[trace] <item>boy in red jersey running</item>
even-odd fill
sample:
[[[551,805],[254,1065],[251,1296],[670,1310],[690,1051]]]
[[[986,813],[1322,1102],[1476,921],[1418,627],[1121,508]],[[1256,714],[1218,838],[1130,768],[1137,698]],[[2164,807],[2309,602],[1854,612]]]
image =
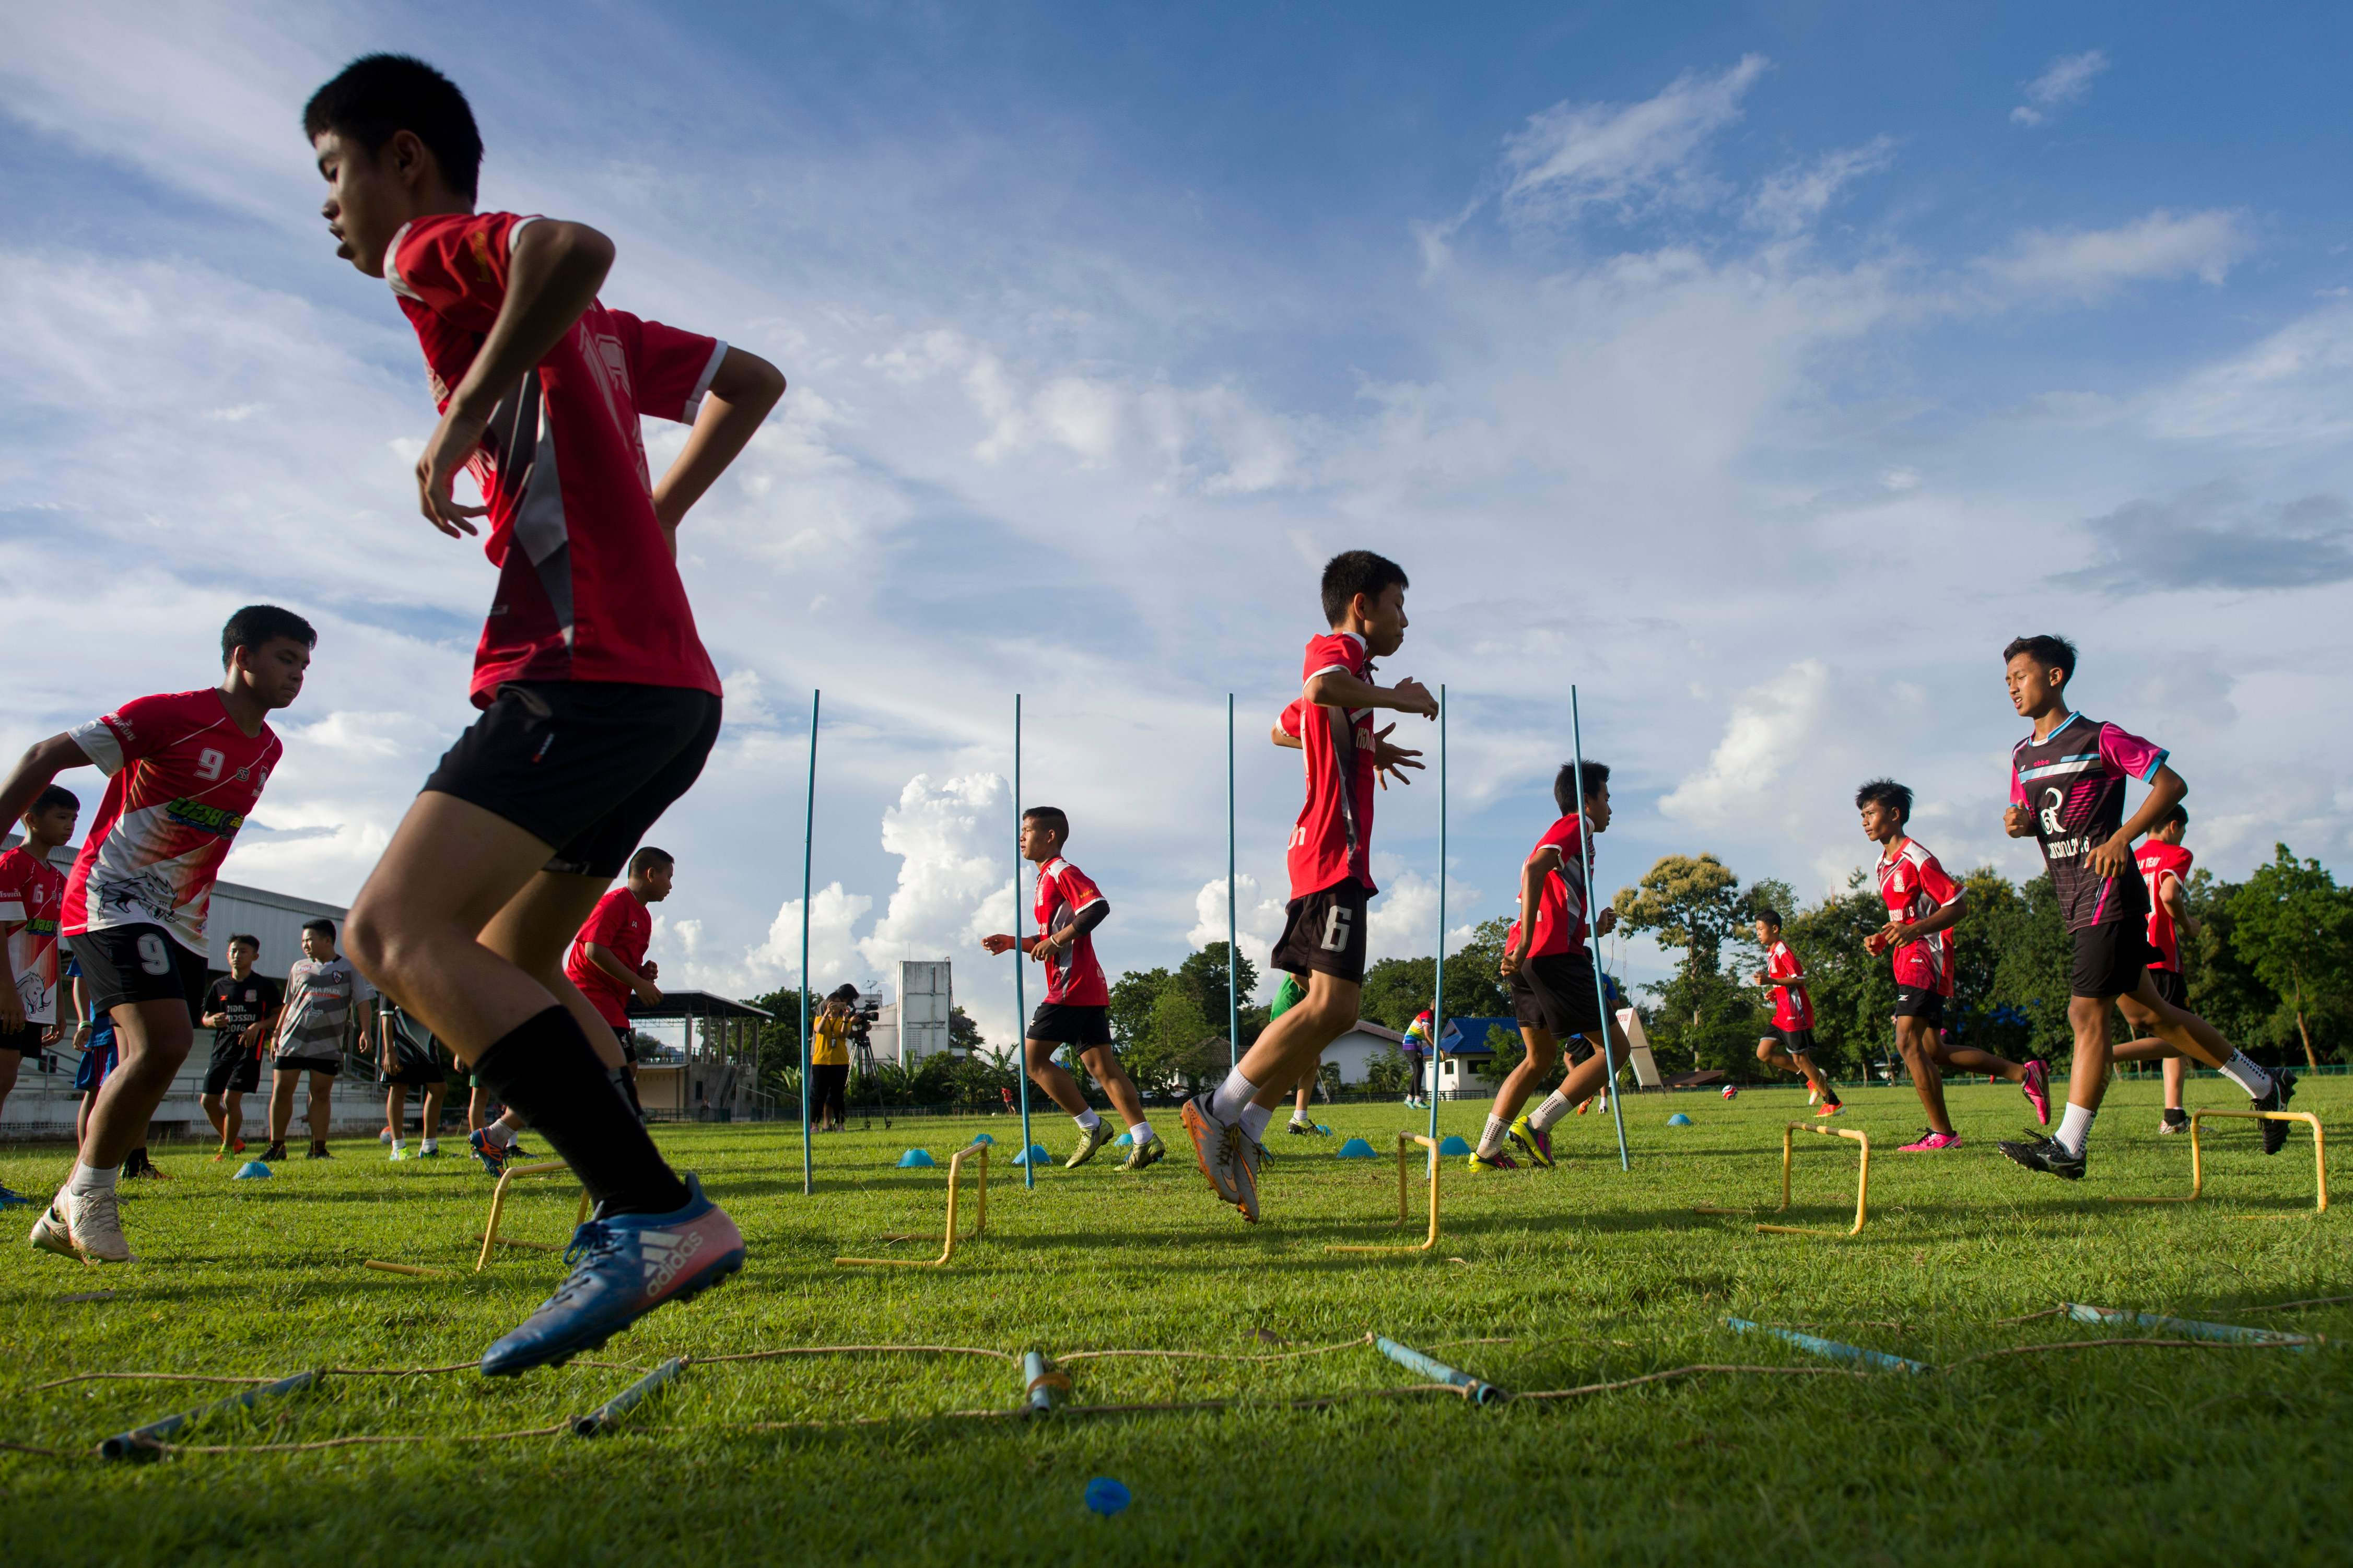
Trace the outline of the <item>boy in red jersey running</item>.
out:
[[[674,858],[664,850],[649,846],[639,848],[630,858],[624,886],[608,890],[597,902],[566,954],[565,973],[614,1034],[623,1051],[624,1063],[608,1073],[617,1088],[642,1117],[634,1082],[636,1050],[626,1012],[632,995],[649,1008],[661,1004],[658,965],[645,958],[651,933],[650,904],[669,898],[674,877]],[[492,1130],[486,1129],[475,1150],[487,1167],[499,1168],[483,1146]]]
[[[429,65],[379,54],[353,62],[305,105],[303,126],[329,189],[322,212],[341,258],[389,284],[420,341],[439,418],[415,468],[420,510],[436,529],[457,539],[487,514],[497,587],[477,652],[470,696],[483,715],[446,752],[353,903],[345,938],[359,967],[553,1144],[598,1205],[574,1239],[575,1271],[532,1317],[484,1353],[485,1374],[512,1374],[592,1349],[662,1303],[695,1294],[741,1268],[744,1245],[733,1221],[668,1166],[607,1073],[622,1060],[611,1031],[562,970],[573,938],[651,825],[696,779],[721,728],[721,683],[700,638],[675,563],[675,529],[754,435],[784,390],[774,366],[722,342],[608,309],[596,297],[615,255],[608,238],[580,224],[474,209],[482,142],[464,95]],[[659,482],[649,481],[639,421],[649,415],[692,426]],[[485,504],[460,504],[450,493],[459,469],[471,472]]]
[[[0,1110],[16,1084],[23,1057],[38,1054],[59,1037],[58,926],[67,879],[49,863],[49,856],[71,838],[78,817],[79,799],[67,790],[54,785],[44,788],[23,816],[24,840],[0,856],[0,948],[5,948],[8,967],[7,984],[0,988]],[[30,1201],[0,1184],[0,1206]]]
[[[2133,859],[2132,845],[2182,801],[2188,785],[2167,763],[2168,752],[2110,723],[2091,721],[2071,708],[2065,689],[2077,666],[2076,648],[2063,638],[2046,635],[2015,639],[2004,648],[2005,681],[2015,710],[2033,729],[2016,747],[2006,828],[2012,837],[2037,837],[2074,946],[2069,1016],[2075,1040],[2068,1105],[2053,1135],[2000,1142],[2000,1152],[2021,1165],[2074,1181],[2084,1176],[2089,1129],[2105,1093],[2112,1053],[2107,1033],[2109,1004],[2132,999],[2140,1026],[2176,1051],[2213,1066],[2245,1089],[2258,1110],[2284,1110],[2295,1088],[2295,1075],[2284,1069],[2269,1074],[2200,1018],[2164,998],[2147,966],[2153,955],[2146,936],[2146,891]],[[2284,1121],[2260,1121],[2265,1154],[2276,1153],[2286,1139]],[[2148,786],[2139,809],[2127,820],[2124,812],[2127,778],[2137,778]]]
[[[1582,764],[1583,820],[1578,816],[1579,767],[1567,763],[1557,771],[1552,792],[1559,816],[1537,841],[1522,867],[1518,915],[1506,935],[1501,966],[1527,1051],[1501,1086],[1468,1167],[1474,1172],[1514,1167],[1503,1146],[1507,1136],[1540,1168],[1555,1166],[1548,1130],[1607,1083],[1607,1062],[1596,1047],[1607,1026],[1611,1060],[1626,1061],[1629,1046],[1596,992],[1596,964],[1588,939],[1607,935],[1616,925],[1616,910],[1606,906],[1588,921],[1587,893],[1597,838],[1611,821],[1609,765],[1588,759]],[[1563,1083],[1530,1113],[1520,1116],[1519,1108],[1557,1062],[1567,1044],[1572,1067]]]
[[[132,1256],[120,1227],[115,1185],[119,1167],[144,1142],[148,1123],[188,1052],[207,975],[205,922],[217,870],[279,762],[281,745],[266,719],[299,695],[316,636],[307,621],[274,605],[238,609],[221,634],[225,679],[217,689],[145,697],[31,747],[0,786],[0,821],[25,813],[64,767],[95,764],[110,776],[103,802],[67,882],[59,927],[98,1011],[111,1016],[120,1060],[98,1090],[72,1174],[33,1228],[34,1246],[90,1262],[125,1262]]]
[[[2178,1009],[2187,1010],[2187,987],[2179,953],[2180,938],[2198,935],[2200,925],[2189,912],[2185,881],[2193,863],[2193,854],[2181,847],[2187,822],[2187,811],[2178,805],[2161,817],[2134,857],[2148,901],[2147,938],[2153,953],[2147,969],[2160,997]],[[2115,1048],[2111,1058],[2117,1062],[2159,1060],[2162,1064],[2164,1104],[2158,1133],[2178,1134],[2189,1127],[2184,1101],[2188,1070],[2186,1059],[2159,1038],[2144,1037]],[[2136,1029],[2146,1030],[2153,1019],[2134,998],[2119,997],[2119,1010]]]
[[[1369,680],[1370,660],[1395,653],[1406,631],[1406,574],[1398,565],[1369,551],[1349,551],[1331,559],[1322,575],[1321,596],[1329,632],[1308,641],[1303,662],[1302,742],[1308,789],[1287,856],[1292,894],[1283,933],[1271,956],[1274,969],[1308,975],[1306,998],[1269,1025],[1216,1089],[1187,1100],[1181,1113],[1200,1168],[1222,1200],[1235,1204],[1252,1224],[1259,1218],[1256,1173],[1274,1104],[1313,1069],[1324,1048],[1356,1023],[1365,968],[1366,905],[1376,890],[1368,866],[1374,790],[1386,746],[1373,732],[1373,712],[1384,708],[1436,718],[1436,698],[1410,677],[1388,689]]]
[[[1833,1117],[1844,1109],[1835,1090],[1814,1062],[1813,1016],[1801,965],[1783,938],[1779,912],[1769,908],[1759,910],[1754,924],[1755,938],[1767,953],[1767,964],[1751,977],[1756,984],[1768,987],[1774,1018],[1768,1033],[1757,1042],[1757,1056],[1759,1061],[1805,1079],[1819,1100],[1817,1117]]]
[[[2049,1122],[2047,1065],[2038,1058],[2019,1065],[1979,1048],[1950,1046],[1943,1037],[1946,1002],[1953,994],[1955,973],[1950,929],[1965,913],[1964,889],[1907,830],[1914,797],[1909,788],[1886,778],[1862,784],[1855,797],[1863,832],[1883,849],[1875,874],[1891,921],[1865,940],[1866,950],[1874,956],[1891,951],[1897,996],[1894,1017],[1898,1047],[1929,1121],[1928,1131],[1899,1152],[1933,1152],[1957,1147],[1960,1142],[1947,1113],[1941,1082],[1944,1070],[1982,1073],[2018,1084],[2043,1125]]]
[[[1033,917],[1040,934],[1018,940],[1007,932],[983,938],[985,951],[999,956],[1017,948],[1046,969],[1046,993],[1025,1031],[1025,1068],[1031,1080],[1073,1119],[1080,1137],[1065,1168],[1082,1166],[1116,1136],[1111,1124],[1088,1105],[1075,1078],[1053,1059],[1060,1046],[1070,1045],[1105,1093],[1131,1137],[1131,1151],[1120,1168],[1139,1172],[1165,1157],[1166,1146],[1147,1120],[1140,1097],[1113,1048],[1108,1018],[1108,987],[1092,943],[1092,932],[1109,916],[1111,907],[1093,880],[1061,856],[1071,830],[1066,814],[1058,808],[1044,805],[1023,812],[1018,844],[1022,857],[1039,867]]]

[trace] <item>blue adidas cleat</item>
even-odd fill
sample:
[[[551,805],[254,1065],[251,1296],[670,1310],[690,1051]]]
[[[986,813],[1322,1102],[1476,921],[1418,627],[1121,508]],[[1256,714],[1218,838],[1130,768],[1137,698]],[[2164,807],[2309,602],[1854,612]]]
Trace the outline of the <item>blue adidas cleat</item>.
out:
[[[517,1156],[513,1146],[503,1148],[489,1141],[487,1129],[473,1131],[469,1136],[470,1148],[489,1173],[494,1176],[501,1175],[511,1160]]]
[[[730,1217],[704,1196],[696,1176],[684,1177],[691,1199],[681,1209],[664,1215],[628,1214],[591,1219],[578,1227],[564,1257],[575,1270],[524,1323],[486,1350],[480,1364],[484,1375],[512,1375],[541,1365],[560,1364],[581,1352],[593,1351],[660,1305],[690,1299],[742,1269],[746,1252],[740,1232]]]

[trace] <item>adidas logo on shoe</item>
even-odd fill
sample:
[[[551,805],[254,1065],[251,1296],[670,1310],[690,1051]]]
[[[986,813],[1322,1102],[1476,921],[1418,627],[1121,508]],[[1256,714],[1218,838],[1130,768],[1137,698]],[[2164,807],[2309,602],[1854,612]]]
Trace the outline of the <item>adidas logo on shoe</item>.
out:
[[[659,1295],[666,1291],[676,1278],[684,1271],[705,1242],[701,1233],[678,1233],[659,1231],[640,1232],[639,1246],[648,1262],[647,1287],[650,1294]]]

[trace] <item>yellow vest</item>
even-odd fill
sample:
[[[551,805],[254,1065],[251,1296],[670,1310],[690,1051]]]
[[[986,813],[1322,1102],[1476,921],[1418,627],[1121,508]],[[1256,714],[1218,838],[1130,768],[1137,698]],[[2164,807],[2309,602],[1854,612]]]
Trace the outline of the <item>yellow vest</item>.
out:
[[[848,1015],[837,1016],[820,1014],[814,1021],[810,1059],[813,1066],[846,1066],[849,1064],[849,1040],[852,1020]]]

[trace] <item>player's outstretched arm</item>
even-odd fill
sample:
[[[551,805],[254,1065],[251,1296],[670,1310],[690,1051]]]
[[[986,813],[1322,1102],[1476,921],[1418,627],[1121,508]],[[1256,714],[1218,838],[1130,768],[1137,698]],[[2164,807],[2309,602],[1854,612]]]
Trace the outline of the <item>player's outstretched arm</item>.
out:
[[[89,765],[92,760],[69,734],[61,732],[30,746],[0,785],[0,822],[16,823],[57,773],[69,767]]]
[[[1303,685],[1303,700],[1313,704],[1353,710],[1387,709],[1414,713],[1434,720],[1438,711],[1437,699],[1420,682],[1409,677],[1387,689],[1339,669],[1326,669],[1316,674]]]
[[[1278,724],[1271,730],[1270,739],[1274,745],[1289,749],[1303,749],[1303,743],[1300,737],[1290,734]]]
[[[730,346],[712,376],[695,423],[681,451],[654,487],[652,500],[658,519],[672,535],[685,515],[746,446],[786,389],[786,378],[776,367],[755,355]]]

